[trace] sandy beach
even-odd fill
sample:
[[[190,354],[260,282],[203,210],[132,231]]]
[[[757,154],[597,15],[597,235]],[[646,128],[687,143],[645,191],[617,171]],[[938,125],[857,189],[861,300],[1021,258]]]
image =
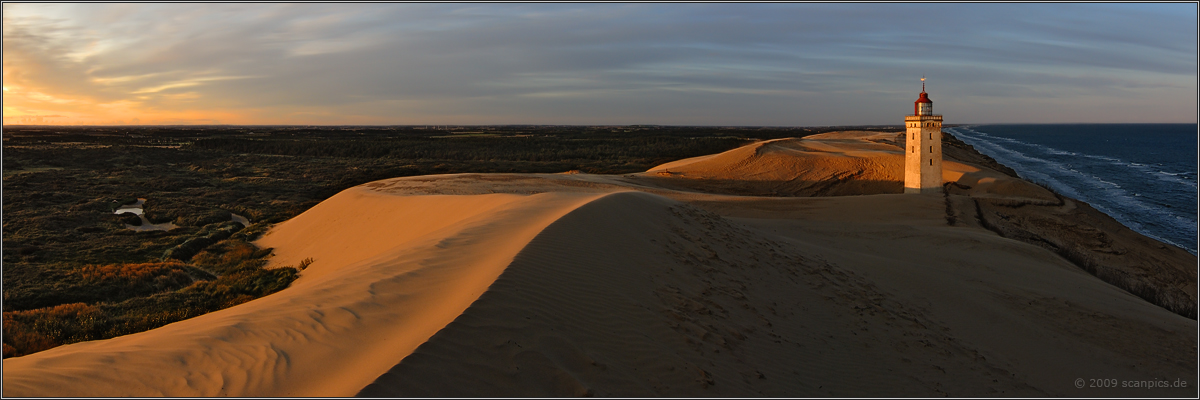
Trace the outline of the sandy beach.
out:
[[[270,265],[280,268],[314,260],[288,289],[250,302],[134,335],[68,345],[3,361],[4,396],[368,396],[401,397],[657,396],[676,397],[945,396],[1196,397],[1196,256],[1135,233],[1087,206],[1020,179],[964,145],[948,147],[943,173],[946,194],[903,195],[903,134],[842,132],[755,143],[722,153],[671,162],[637,174],[453,174],[386,179],[351,188],[272,228],[257,244],[275,249]],[[1186,387],[1145,387],[1180,380]]]

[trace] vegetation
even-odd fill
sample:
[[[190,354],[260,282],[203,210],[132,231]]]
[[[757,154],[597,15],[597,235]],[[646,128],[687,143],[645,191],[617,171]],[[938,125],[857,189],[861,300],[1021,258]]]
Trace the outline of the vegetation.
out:
[[[254,247],[253,240],[274,224],[292,217],[343,189],[380,179],[427,174],[478,172],[549,172],[630,173],[678,159],[721,152],[757,139],[804,136],[848,127],[802,128],[620,126],[616,127],[530,126],[461,127],[75,127],[5,126],[3,133],[3,357],[24,355],[67,343],[106,338],[142,331],[252,300],[285,288],[312,259],[291,268],[263,269],[271,250]],[[152,224],[173,223],[179,227],[168,231],[132,231],[125,226],[141,224],[136,214],[113,215],[118,206],[134,203],[144,197],[143,214]],[[249,228],[231,221],[233,213],[251,220]]]

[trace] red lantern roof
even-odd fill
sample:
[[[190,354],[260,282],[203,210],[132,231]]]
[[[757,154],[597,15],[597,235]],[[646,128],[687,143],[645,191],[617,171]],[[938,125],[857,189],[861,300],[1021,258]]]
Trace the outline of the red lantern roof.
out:
[[[920,97],[919,98],[915,103],[932,103],[932,102],[928,97],[927,93],[923,91],[923,92],[920,93]]]

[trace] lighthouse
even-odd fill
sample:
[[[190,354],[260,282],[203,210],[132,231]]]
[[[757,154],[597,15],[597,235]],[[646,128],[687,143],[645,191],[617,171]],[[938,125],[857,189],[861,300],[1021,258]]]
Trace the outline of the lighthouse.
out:
[[[941,137],[942,115],[933,115],[932,102],[925,91],[925,78],[921,77],[922,91],[914,104],[914,114],[905,116],[906,132],[905,166],[904,193],[937,193],[941,191],[942,181],[942,154]]]

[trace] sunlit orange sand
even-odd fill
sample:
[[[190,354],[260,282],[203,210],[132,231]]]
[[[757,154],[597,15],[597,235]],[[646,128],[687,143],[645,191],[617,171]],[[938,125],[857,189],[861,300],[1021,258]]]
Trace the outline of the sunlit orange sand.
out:
[[[948,225],[943,195],[901,195],[903,156],[894,135],[842,133],[808,139],[762,142],[719,154],[669,163],[644,173],[619,176],[579,174],[461,174],[388,179],[350,188],[271,230],[258,244],[275,248],[272,266],[294,265],[307,257],[315,260],[289,289],[251,302],[142,333],[70,345],[2,361],[5,396],[785,396],[1194,396],[1197,323],[1099,280],[1049,250],[1002,237],[973,223]],[[1055,197],[1041,188],[985,168],[947,160],[944,178],[971,187],[975,196],[1051,202]],[[1188,388],[1077,389],[1075,379],[1188,380]],[[855,195],[838,197],[756,197],[769,196]]]

